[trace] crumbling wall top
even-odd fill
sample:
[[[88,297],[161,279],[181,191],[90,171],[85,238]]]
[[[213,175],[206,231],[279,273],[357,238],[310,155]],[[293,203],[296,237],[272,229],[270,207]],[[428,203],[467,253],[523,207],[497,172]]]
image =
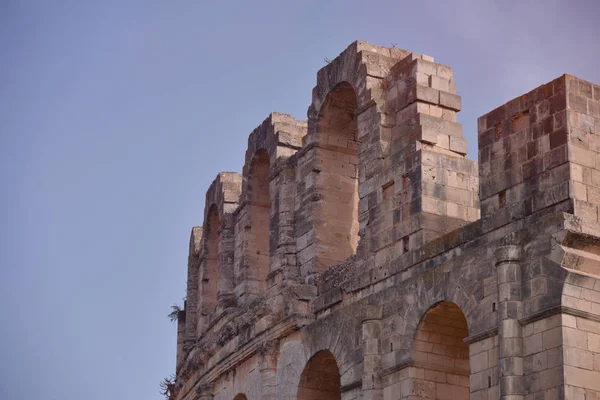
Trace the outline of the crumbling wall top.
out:
[[[203,230],[202,226],[194,226],[191,231],[190,237],[189,254],[190,256],[194,256],[196,257],[200,255],[202,242]]]
[[[204,212],[204,220],[207,221],[210,208],[214,205],[217,207],[221,221],[223,222],[225,217],[232,214],[237,207],[241,193],[242,181],[242,175],[234,172],[220,172],[211,184],[206,193],[205,207]]]

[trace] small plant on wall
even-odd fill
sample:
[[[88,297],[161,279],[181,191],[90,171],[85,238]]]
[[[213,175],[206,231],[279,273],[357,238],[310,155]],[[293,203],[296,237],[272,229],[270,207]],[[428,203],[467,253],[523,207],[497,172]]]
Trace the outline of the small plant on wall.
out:
[[[160,387],[160,394],[164,396],[166,400],[172,400],[175,398],[177,394],[177,390],[175,386],[175,377],[173,374],[172,376],[164,378],[162,382],[161,380]]]
[[[169,318],[171,322],[176,322],[178,319],[179,312],[183,311],[182,310],[180,306],[176,304],[175,304],[171,306],[171,310],[173,310],[168,314],[168,318]]]

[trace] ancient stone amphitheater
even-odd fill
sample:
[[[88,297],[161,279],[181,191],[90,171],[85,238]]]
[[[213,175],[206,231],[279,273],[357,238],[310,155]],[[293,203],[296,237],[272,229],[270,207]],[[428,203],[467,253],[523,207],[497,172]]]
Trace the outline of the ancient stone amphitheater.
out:
[[[338,399],[600,399],[600,144],[600,86],[565,75],[499,107],[478,119],[479,163],[466,158],[467,146],[455,114],[462,108],[450,67],[435,63],[432,57],[357,41],[318,72],[307,122],[274,112],[250,134],[243,173],[220,172],[207,191],[203,224],[191,230],[186,304],[178,319],[176,384],[171,397],[177,400]]]

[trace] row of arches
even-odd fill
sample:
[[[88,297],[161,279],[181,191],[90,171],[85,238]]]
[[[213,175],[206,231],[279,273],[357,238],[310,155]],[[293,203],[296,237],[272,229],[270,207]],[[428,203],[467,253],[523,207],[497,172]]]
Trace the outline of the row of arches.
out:
[[[411,363],[404,368],[410,369],[406,374],[402,374],[404,381],[394,383],[391,393],[395,399],[401,399],[468,400],[470,395],[470,382],[469,347],[464,340],[468,335],[468,330],[466,318],[458,306],[452,302],[444,301],[430,308],[421,319],[414,335],[411,352]],[[344,390],[342,386],[340,368],[334,354],[325,348],[317,352],[306,362],[300,377],[295,398],[299,400],[341,400]],[[245,394],[239,394],[232,400],[248,400]]]
[[[449,302],[442,302],[429,309],[419,323],[412,343],[411,356],[412,363],[406,367],[412,370],[405,375],[411,382],[400,382],[392,388],[393,398],[404,399],[438,399],[469,400],[469,377],[470,373],[469,358],[469,346],[463,341],[468,335],[467,320],[457,304]],[[297,394],[297,400],[342,400],[342,390],[339,367],[333,354],[327,350],[321,350],[309,359],[302,373]]]
[[[344,82],[331,90],[326,97],[314,122],[314,141],[316,148],[313,161],[315,166],[307,179],[312,182],[317,201],[312,202],[313,227],[312,244],[314,248],[315,272],[322,272],[330,266],[340,263],[356,252],[359,238],[358,205],[359,201],[358,184],[359,177],[358,164],[359,146],[357,116],[357,96],[351,84]],[[244,236],[237,254],[236,280],[243,281],[246,286],[239,290],[255,296],[266,291],[272,255],[276,250],[277,238],[271,239],[271,222],[277,197],[270,187],[272,168],[271,156],[266,148],[259,148],[251,159],[243,185],[241,207],[245,208],[244,217],[243,226],[236,226],[236,235]],[[200,295],[205,311],[215,310],[220,285],[219,265],[222,254],[222,245],[219,232],[222,227],[222,220],[217,205],[213,204],[209,208],[204,227],[206,269],[201,275]]]
[[[412,382],[398,385],[393,391],[395,398],[469,400],[469,347],[463,340],[469,335],[466,318],[458,306],[450,302],[442,302],[428,310],[417,327],[411,350],[411,365],[405,368],[413,369],[407,374]],[[316,353],[307,363],[301,375],[297,396],[297,400],[341,400],[342,392],[339,369],[333,354],[326,349]]]

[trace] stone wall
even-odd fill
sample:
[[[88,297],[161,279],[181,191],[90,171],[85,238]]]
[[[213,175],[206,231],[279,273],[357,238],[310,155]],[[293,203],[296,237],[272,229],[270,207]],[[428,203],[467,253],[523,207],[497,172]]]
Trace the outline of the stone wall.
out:
[[[306,123],[275,112],[250,134],[243,174],[220,173],[207,192],[203,226],[192,229],[188,268],[187,300],[178,324],[176,399],[346,399],[588,399],[600,397],[600,132],[600,86],[566,75],[509,102],[478,119],[479,164],[466,158],[467,145],[455,115],[462,107],[450,67],[434,62],[433,58],[398,49],[373,46],[359,40],[319,71]]]

